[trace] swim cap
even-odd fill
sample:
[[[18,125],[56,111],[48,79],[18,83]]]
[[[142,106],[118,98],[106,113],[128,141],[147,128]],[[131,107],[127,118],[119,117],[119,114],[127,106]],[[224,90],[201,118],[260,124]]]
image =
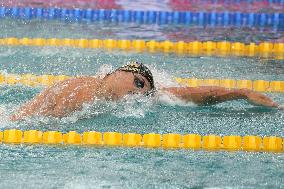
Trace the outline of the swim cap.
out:
[[[153,76],[151,72],[146,66],[141,63],[135,62],[131,62],[131,63],[124,65],[116,70],[129,72],[136,73],[140,74],[147,79],[150,84],[151,89],[152,89],[156,88],[154,87],[154,83]]]

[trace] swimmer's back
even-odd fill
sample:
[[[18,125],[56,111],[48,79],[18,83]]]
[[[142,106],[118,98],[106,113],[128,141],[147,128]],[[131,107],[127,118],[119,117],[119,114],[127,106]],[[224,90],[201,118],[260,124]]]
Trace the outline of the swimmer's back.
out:
[[[73,78],[62,81],[46,89],[38,95],[31,101],[26,104],[20,109],[19,113],[12,116],[12,119],[16,120],[28,115],[32,115],[35,114],[49,116],[61,117],[65,116],[69,113],[82,108],[83,103],[93,102],[94,98],[94,94],[97,92],[100,85],[100,80],[94,77],[81,77],[77,78]]]

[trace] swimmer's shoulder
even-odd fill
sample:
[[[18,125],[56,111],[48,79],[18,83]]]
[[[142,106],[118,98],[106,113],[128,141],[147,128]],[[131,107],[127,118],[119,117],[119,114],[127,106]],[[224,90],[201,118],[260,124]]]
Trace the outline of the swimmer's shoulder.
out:
[[[61,84],[84,84],[84,83],[88,84],[92,83],[93,84],[99,84],[101,83],[101,79],[97,78],[98,77],[88,76],[79,76],[81,77],[76,77],[67,79],[61,82]]]
[[[82,90],[97,89],[101,84],[101,79],[95,77],[89,76],[83,76],[81,77],[76,77],[67,79],[63,81],[56,83],[53,87],[52,85],[51,89],[62,90],[66,90],[71,91],[76,89],[77,90]]]

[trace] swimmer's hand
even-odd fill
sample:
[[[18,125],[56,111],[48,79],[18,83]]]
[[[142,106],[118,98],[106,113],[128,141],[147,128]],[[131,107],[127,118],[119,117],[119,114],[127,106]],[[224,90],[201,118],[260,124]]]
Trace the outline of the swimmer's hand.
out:
[[[242,90],[243,93],[246,97],[249,102],[256,105],[260,105],[262,106],[276,108],[283,109],[283,107],[281,108],[277,103],[273,101],[268,97],[260,93],[255,92],[248,90]]]

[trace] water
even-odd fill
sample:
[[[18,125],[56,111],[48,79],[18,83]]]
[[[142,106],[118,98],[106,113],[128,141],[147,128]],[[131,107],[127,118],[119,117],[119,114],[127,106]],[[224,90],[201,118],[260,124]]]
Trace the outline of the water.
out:
[[[3,188],[57,188],[234,188],[283,188],[284,168],[284,154],[263,153],[229,152],[216,152],[181,150],[146,149],[136,148],[104,148],[73,146],[9,145],[1,144],[0,149],[0,183]],[[172,132],[181,134],[196,133],[203,135],[211,134],[224,135],[237,135],[284,136],[284,111],[275,110],[252,106],[244,101],[234,101],[208,107],[198,107],[188,104],[182,106],[173,102],[147,98],[135,99],[129,99],[125,102],[110,102],[96,103],[64,119],[48,118],[42,117],[29,119],[19,122],[11,122],[6,117],[14,112],[23,103],[30,99],[41,91],[40,87],[34,88],[18,85],[16,86],[1,86],[0,91],[1,129],[17,128],[23,130],[31,129],[46,130],[58,130],[64,132],[75,130],[81,133],[88,130],[94,130],[102,132],[108,131],[145,133],[152,132],[164,134]],[[228,57],[224,58],[210,57],[197,57],[179,56],[172,54],[155,54],[113,51],[109,52],[91,49],[60,48],[50,47],[14,47],[0,46],[0,68],[1,72],[18,74],[31,73],[36,74],[95,75],[101,68],[115,68],[133,60],[142,62],[149,66],[153,72],[157,84],[168,86],[173,85],[172,77],[222,78],[245,79],[284,80],[284,61],[256,58],[244,58]],[[166,39],[168,35],[160,35],[161,28],[147,28],[128,25],[128,31],[121,29],[125,26],[64,24],[57,22],[45,22],[35,21],[29,22],[8,20],[0,21],[2,37],[12,36],[19,37],[55,37],[114,38],[125,38],[131,32],[130,38],[135,38],[142,33],[150,33],[141,37],[145,39]],[[272,36],[259,32],[266,40],[279,39],[284,33],[273,32]],[[280,104],[284,104],[283,94],[267,94]],[[240,35],[241,30],[234,29],[235,34]],[[30,28],[41,28],[38,32]],[[112,33],[106,33],[107,26]],[[254,39],[262,39],[257,34]],[[140,29],[141,33],[132,33]]]
[[[195,188],[212,187],[265,188],[269,187],[276,188],[283,187],[283,154],[249,153],[239,152],[235,153],[176,150],[172,151],[162,150],[113,148],[114,149],[87,147],[61,146],[26,146],[0,145],[0,160],[1,183],[2,187],[15,188],[21,183],[21,187],[42,188],[60,187],[71,188],[133,188],[137,187],[146,188]],[[13,123],[2,117],[1,129],[16,128],[22,129],[57,130],[64,132],[75,130],[79,132],[94,130],[103,132],[108,131],[146,133],[150,132],[161,133],[178,133],[183,134],[190,133],[226,135],[255,135],[266,136],[275,135],[283,137],[284,133],[283,124],[284,112],[250,105],[243,101],[230,102],[208,107],[183,106],[143,98],[139,101],[130,100],[126,103],[97,103],[81,112],[60,120],[53,118],[34,118],[19,122]],[[28,73],[41,74],[94,75],[102,67],[117,67],[131,60],[137,60],[145,63],[154,70],[156,82],[162,85],[172,85],[167,76],[209,78],[229,78],[279,80],[284,78],[283,62],[274,60],[235,58],[193,57],[179,57],[175,55],[126,53],[117,51],[105,53],[104,51],[68,48],[0,47],[1,69],[6,72],[19,74]],[[2,86],[0,92],[0,107],[10,114],[14,111],[23,103],[43,89],[19,86]],[[284,104],[283,94],[268,94],[275,100]]]
[[[195,40],[202,41],[222,41],[222,40],[243,42],[248,43],[253,42],[258,43],[264,41],[271,41],[284,42],[284,28],[282,27],[277,28],[265,27],[254,27],[250,28],[244,27],[228,27],[217,26],[213,27],[209,26],[204,26],[191,25],[187,26],[183,25],[156,25],[132,23],[111,23],[105,22],[85,23],[87,22],[80,23],[45,20],[25,20],[19,19],[1,18],[1,30],[0,37],[16,37],[47,38],[83,38],[94,39],[92,38],[104,39],[108,38],[115,39],[133,39],[156,40],[186,41],[186,42]]]
[[[283,156],[278,154],[252,153],[244,153],[240,152],[234,153],[221,152],[183,151],[173,151],[138,149],[111,149],[76,147],[49,147],[33,146],[27,147],[1,146],[1,162],[0,166],[1,172],[1,186],[7,188],[16,188],[20,185],[23,188],[246,188],[283,188]]]

